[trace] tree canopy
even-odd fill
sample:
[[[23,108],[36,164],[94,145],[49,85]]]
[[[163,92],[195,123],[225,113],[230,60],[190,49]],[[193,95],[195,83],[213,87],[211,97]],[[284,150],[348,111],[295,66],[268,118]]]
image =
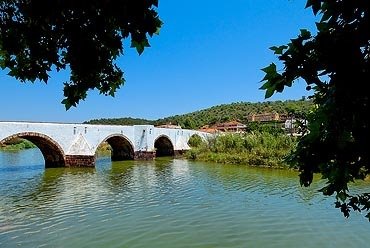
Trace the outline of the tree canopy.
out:
[[[309,118],[307,135],[303,136],[290,160],[300,169],[300,184],[308,187],[312,183],[314,173],[321,173],[323,178],[327,180],[327,184],[321,190],[324,195],[336,195],[336,206],[348,217],[351,211],[365,211],[370,222],[370,193],[351,194],[348,184],[356,179],[364,179],[369,175],[370,169],[368,158],[369,152],[369,126],[368,115],[369,111],[368,100],[369,93],[365,84],[370,81],[370,34],[369,5],[368,1],[340,0],[308,0],[306,7],[311,9],[320,19],[316,24],[317,32],[314,36],[309,30],[300,30],[300,34],[286,45],[271,47],[284,67],[279,71],[274,63],[262,69],[265,73],[262,87],[266,92],[266,99],[276,92],[282,92],[286,86],[290,87],[297,79],[302,78],[307,85],[307,90],[313,90],[312,98],[317,107]]]
[[[162,23],[155,9],[158,5],[158,0],[92,0],[88,1],[82,0],[57,0],[53,1],[41,0],[1,0],[0,5],[0,65],[2,69],[9,69],[9,75],[23,82],[39,80],[47,83],[52,70],[70,69],[70,80],[64,83],[64,98],[62,102],[67,109],[78,104],[82,100],[86,98],[88,90],[98,89],[101,94],[114,96],[115,92],[124,84],[123,71],[115,64],[115,60],[124,52],[123,42],[125,38],[131,37],[131,47],[135,47],[140,55],[145,47],[149,47],[148,37],[158,33]]]

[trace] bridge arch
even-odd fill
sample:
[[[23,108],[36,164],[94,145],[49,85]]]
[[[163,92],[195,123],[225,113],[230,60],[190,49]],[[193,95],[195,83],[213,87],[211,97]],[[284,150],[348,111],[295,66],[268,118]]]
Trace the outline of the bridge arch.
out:
[[[157,137],[154,142],[154,146],[156,150],[156,157],[170,156],[174,156],[174,146],[170,138],[166,135],[161,135]]]
[[[20,132],[22,133],[17,133],[7,137],[0,141],[0,143],[5,143],[15,138],[19,138],[28,140],[38,147],[43,155],[45,162],[45,168],[56,167],[61,167],[65,166],[65,155],[63,150],[61,146],[54,140],[48,136],[44,134],[35,132]]]
[[[106,142],[110,145],[112,149],[111,152],[111,160],[114,161],[133,160],[135,155],[134,150],[134,146],[130,140],[130,139],[125,136],[126,135],[118,134],[112,134],[107,137],[100,143],[98,147],[103,143]]]

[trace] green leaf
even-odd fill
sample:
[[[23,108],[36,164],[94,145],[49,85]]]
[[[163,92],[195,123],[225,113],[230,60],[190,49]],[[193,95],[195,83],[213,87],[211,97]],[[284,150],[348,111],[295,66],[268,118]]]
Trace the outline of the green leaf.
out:
[[[305,8],[309,8],[310,6],[314,5],[317,0],[307,0],[307,2]]]
[[[131,44],[131,48],[134,48],[134,46],[139,54],[140,56],[143,52],[145,47],[150,47],[148,40],[145,38],[140,41],[132,40]]]
[[[316,15],[321,8],[321,0],[307,0],[307,2],[305,8],[311,7],[313,11],[314,15]]]
[[[62,101],[61,103],[65,105],[66,110],[69,110],[72,106],[72,105],[68,99],[67,98],[63,100]]]
[[[4,60],[2,59],[0,59],[0,68],[4,70],[6,68],[6,64]]]
[[[276,65],[273,63],[270,64],[270,65],[266,67],[261,69],[261,70],[267,74],[274,73],[276,73]]]
[[[323,14],[321,19],[320,22],[324,22],[329,20],[332,16],[332,15],[329,11],[325,11]]]
[[[267,89],[265,95],[265,99],[270,98],[274,93],[275,89],[272,87],[268,88]]]
[[[154,34],[159,35],[160,34],[161,26],[158,26],[157,26],[156,30]],[[164,23],[162,22],[161,22],[161,25]]]
[[[325,22],[316,22],[316,26],[318,30],[318,31],[323,32],[327,32],[329,29],[329,24]]]
[[[347,198],[347,194],[344,192],[338,192],[336,196],[336,198],[341,200],[342,202],[346,202],[345,201]]]
[[[304,39],[306,40],[307,39],[311,38],[311,33],[306,29],[300,29],[300,36]]]
[[[14,70],[11,70],[6,74],[13,77],[15,77],[19,74]]]
[[[262,85],[259,89],[263,90],[267,89],[271,87],[270,81],[268,81]]]
[[[275,46],[268,48],[273,51],[274,51],[274,54],[279,55],[281,55],[286,48],[288,48],[288,46],[284,45],[280,46]]]

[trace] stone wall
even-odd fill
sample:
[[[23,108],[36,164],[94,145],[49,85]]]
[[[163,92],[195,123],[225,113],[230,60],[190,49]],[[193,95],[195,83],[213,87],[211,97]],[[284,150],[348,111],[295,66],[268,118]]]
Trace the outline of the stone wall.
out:
[[[65,158],[65,166],[68,167],[94,167],[95,165],[95,160],[96,160],[95,156],[77,155],[66,155]]]
[[[155,151],[136,151],[135,154],[134,159],[137,160],[150,160],[155,159],[156,155]]]

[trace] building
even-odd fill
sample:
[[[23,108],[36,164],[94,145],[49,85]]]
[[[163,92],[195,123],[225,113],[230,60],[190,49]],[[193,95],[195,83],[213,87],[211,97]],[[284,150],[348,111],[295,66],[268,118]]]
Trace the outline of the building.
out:
[[[221,132],[243,132],[245,131],[247,127],[246,125],[241,123],[237,121],[230,121],[228,122],[216,124],[213,126],[211,127]]]
[[[220,132],[219,130],[215,128],[209,127],[209,125],[206,125],[202,127],[197,131],[207,132],[208,133],[215,134]]]
[[[289,117],[285,114],[280,114],[276,112],[272,113],[268,113],[252,114],[247,117],[248,121],[251,122],[273,122],[271,121],[280,122],[285,122],[288,118]]]

